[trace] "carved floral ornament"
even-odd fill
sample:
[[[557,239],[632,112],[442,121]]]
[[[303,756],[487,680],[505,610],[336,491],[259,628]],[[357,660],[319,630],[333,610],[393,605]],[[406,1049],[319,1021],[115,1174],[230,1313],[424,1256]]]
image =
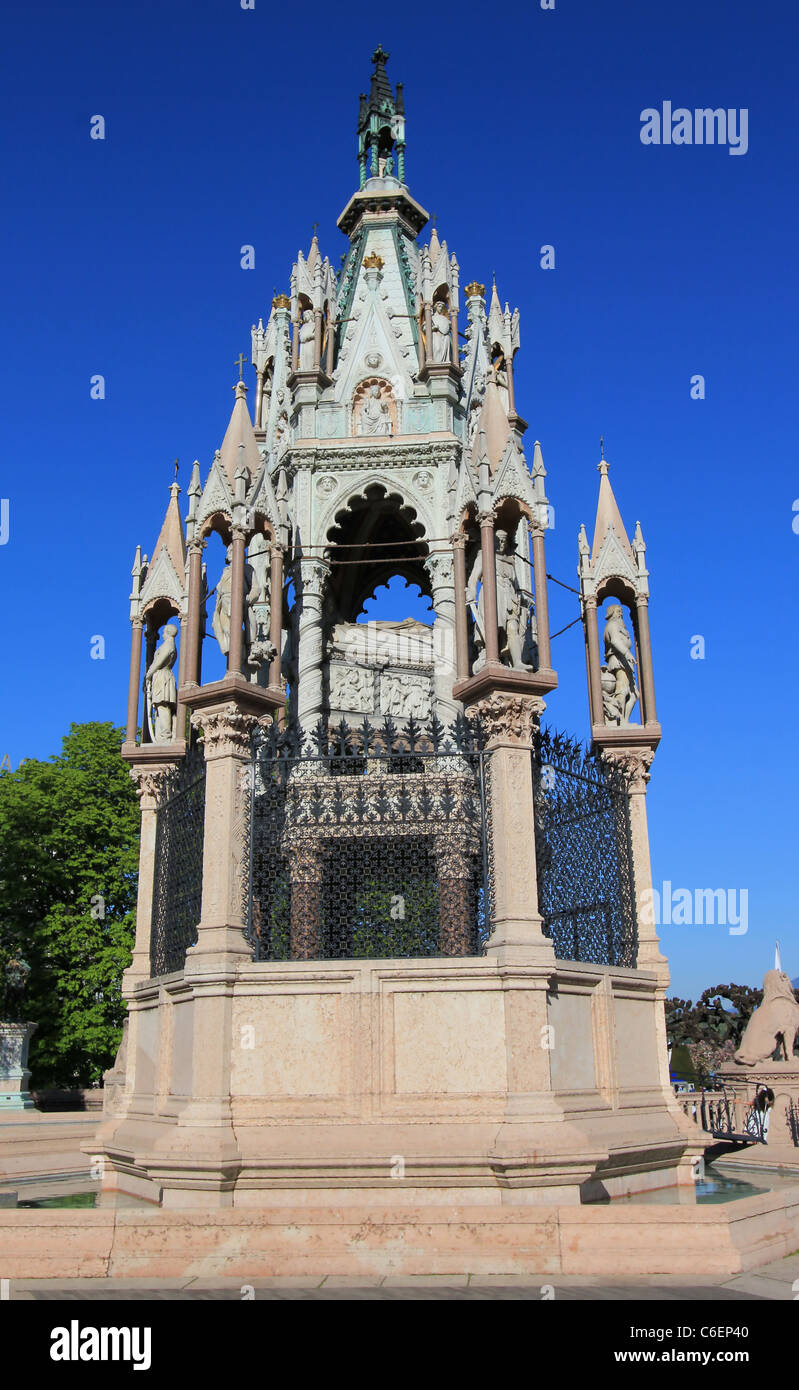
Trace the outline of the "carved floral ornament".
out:
[[[258,717],[242,712],[231,702],[219,709],[206,711],[195,711],[191,717],[192,727],[202,732],[204,753],[206,762],[220,757],[231,756],[245,757],[249,755],[253,731],[259,726],[271,721],[269,716]]]
[[[487,736],[487,748],[502,743],[531,748],[538,721],[545,708],[545,702],[538,696],[495,693],[472,705],[469,713],[478,718]]]

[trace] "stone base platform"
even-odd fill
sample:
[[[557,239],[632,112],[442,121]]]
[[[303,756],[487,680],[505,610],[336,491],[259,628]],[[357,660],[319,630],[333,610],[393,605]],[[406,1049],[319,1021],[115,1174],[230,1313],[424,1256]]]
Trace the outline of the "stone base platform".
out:
[[[505,1208],[464,1205],[451,1209],[376,1207],[299,1207],[257,1211],[192,1209],[179,1211],[145,1209],[0,1211],[0,1238],[4,1277],[12,1279],[63,1279],[354,1278],[433,1276],[514,1277],[533,1274],[600,1275],[604,1278],[661,1275],[730,1277],[787,1255],[799,1247],[799,1183],[776,1191],[717,1206],[548,1206]]]

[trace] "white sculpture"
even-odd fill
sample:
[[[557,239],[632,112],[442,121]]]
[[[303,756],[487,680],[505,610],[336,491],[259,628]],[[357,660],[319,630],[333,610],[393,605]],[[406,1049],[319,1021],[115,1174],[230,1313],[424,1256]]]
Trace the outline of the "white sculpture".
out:
[[[176,638],[179,628],[169,623],[164,629],[162,642],[155,653],[145,677],[147,719],[152,743],[170,743],[174,736],[174,728],[177,709],[177,687],[172,669],[177,657]]]
[[[520,588],[516,573],[516,555],[514,538],[506,531],[499,528],[495,534],[495,550],[498,644],[500,660],[515,669],[524,670],[532,669],[530,663],[523,660],[529,613],[529,608]],[[474,665],[476,672],[485,664],[485,638],[484,587],[481,582],[479,598],[477,598],[477,583],[483,579],[482,554],[481,548],[477,553],[467,587],[466,597],[475,617],[475,644],[479,653]]]
[[[380,694],[380,706],[382,714],[394,717],[425,719],[429,718],[431,711],[431,694],[429,681],[424,677],[386,673],[381,677]]]
[[[226,561],[224,569],[217,586],[217,599],[211,627],[224,655],[228,655],[230,644],[230,626],[232,570],[231,566],[232,554],[232,546],[228,546],[226,553]],[[258,637],[258,621],[254,606],[262,595],[254,569],[249,563],[245,563],[244,568],[245,599],[244,612],[246,649],[248,653]]]
[[[380,387],[375,384],[370,387],[369,392],[362,405],[358,429],[359,435],[389,435],[391,431],[391,420],[387,403],[381,400]]]
[[[342,712],[359,712],[368,713],[373,710],[373,694],[371,673],[366,670],[351,666],[332,666],[330,670],[330,703],[333,708]]]
[[[299,371],[309,371],[314,369],[314,344],[315,336],[314,315],[312,310],[306,308],[302,313],[298,329],[299,353]]]
[[[432,353],[433,361],[437,363],[446,363],[450,361],[451,339],[451,333],[450,320],[443,302],[438,301],[433,305],[432,320]]]
[[[635,679],[635,658],[632,640],[624,622],[622,605],[612,605],[607,609],[604,639],[606,669],[613,678],[614,688],[611,695],[609,681],[603,678],[602,689],[606,725],[629,725],[632,711],[639,697]]]

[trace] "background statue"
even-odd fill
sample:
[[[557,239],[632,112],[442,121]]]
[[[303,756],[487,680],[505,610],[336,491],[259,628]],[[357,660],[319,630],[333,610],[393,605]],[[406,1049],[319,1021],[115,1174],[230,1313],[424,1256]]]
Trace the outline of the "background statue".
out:
[[[769,1060],[778,1046],[787,1062],[792,1058],[794,1040],[799,1027],[799,1006],[789,977],[782,970],[774,969],[766,973],[763,983],[764,998],[761,1004],[753,1013],[744,1031],[739,1049],[734,1055],[735,1062],[741,1065],[752,1065]]]
[[[528,632],[529,606],[520,588],[516,572],[516,550],[514,538],[504,529],[495,531],[495,552],[499,656],[503,663],[519,670],[528,670],[532,668],[524,658]],[[475,599],[478,580],[482,582],[482,547],[477,552],[467,586],[466,598],[472,609],[475,619],[475,645],[479,653],[474,665],[475,673],[485,664],[484,587],[482,583],[475,610]]]
[[[606,723],[625,725],[629,724],[631,714],[639,695],[635,679],[635,658],[632,640],[624,622],[622,606],[613,604],[607,609],[604,639],[606,669],[613,675],[615,687],[612,699],[606,698],[605,685],[603,680],[603,699]]]
[[[432,317],[432,353],[434,362],[445,363],[450,361],[451,337],[450,319],[447,313],[445,304],[441,301],[437,301],[433,306]]]
[[[231,567],[232,553],[232,546],[227,547],[225,567],[218,583],[216,604],[212,624],[214,634],[223,653],[228,655],[230,644],[230,627],[232,571]],[[261,592],[254,568],[245,561],[244,570],[245,598],[244,609],[245,641],[247,653],[258,638],[258,621],[254,606],[260,597]]]
[[[375,384],[370,387],[369,392],[362,405],[358,428],[359,435],[389,435],[391,431],[391,420],[387,403],[381,400],[380,387]]]
[[[163,639],[156,651],[145,676],[146,704],[149,731],[152,743],[167,743],[172,741],[177,708],[177,690],[173,669],[177,656],[176,639],[178,627],[169,623],[163,630]]]
[[[314,354],[314,342],[315,336],[314,315],[312,310],[307,308],[303,310],[298,328],[299,354],[299,371],[312,371],[315,367]]]

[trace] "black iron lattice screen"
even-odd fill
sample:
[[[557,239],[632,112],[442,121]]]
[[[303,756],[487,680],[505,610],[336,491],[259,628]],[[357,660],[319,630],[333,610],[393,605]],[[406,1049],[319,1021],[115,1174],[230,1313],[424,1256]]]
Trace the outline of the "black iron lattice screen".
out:
[[[533,754],[533,775],[539,908],[543,917],[545,934],[552,936],[557,959],[623,966],[636,965],[637,939],[628,786],[620,768],[585,750],[580,744],[546,730],[537,732]]]
[[[187,949],[196,942],[201,909],[205,796],[205,762],[200,748],[189,755],[169,777],[160,800],[157,815],[154,888],[150,956],[152,977],[183,969]]]
[[[417,957],[480,954],[490,931],[487,910],[483,759],[478,730],[464,718],[448,729],[436,722],[423,728],[411,720],[401,730],[389,719],[380,725],[320,727],[311,738],[272,729],[256,750],[252,776],[249,934],[256,960]]]

